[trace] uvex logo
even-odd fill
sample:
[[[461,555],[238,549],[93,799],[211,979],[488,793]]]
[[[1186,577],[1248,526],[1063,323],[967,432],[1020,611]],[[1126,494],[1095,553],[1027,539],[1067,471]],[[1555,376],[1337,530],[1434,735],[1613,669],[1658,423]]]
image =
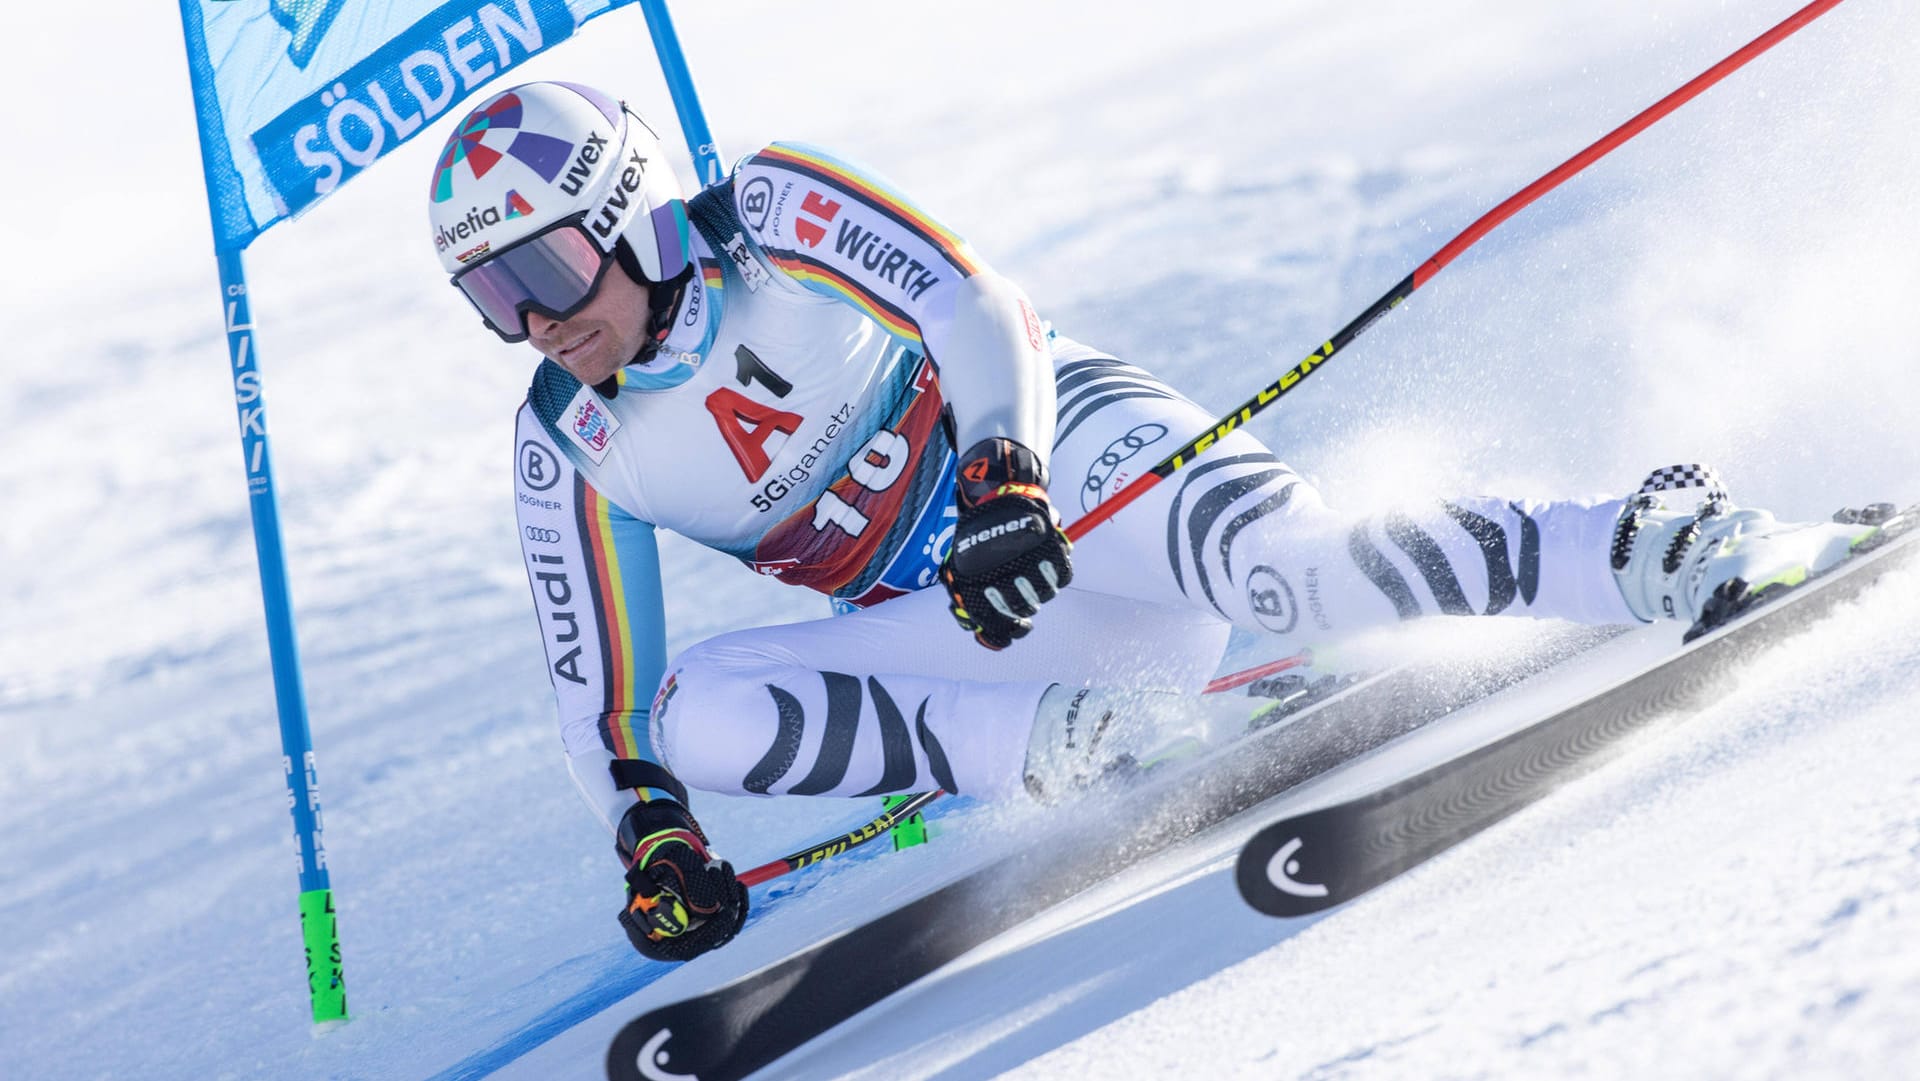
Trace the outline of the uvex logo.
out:
[[[593,232],[603,240],[610,241],[621,232],[626,217],[634,202],[632,194],[641,190],[644,182],[645,166],[648,160],[637,151],[633,151],[602,203],[597,214],[588,224]]]
[[[578,195],[591,174],[592,168],[600,159],[608,140],[594,132],[590,132],[586,141],[575,155],[566,173],[559,183],[560,190],[569,195]]]

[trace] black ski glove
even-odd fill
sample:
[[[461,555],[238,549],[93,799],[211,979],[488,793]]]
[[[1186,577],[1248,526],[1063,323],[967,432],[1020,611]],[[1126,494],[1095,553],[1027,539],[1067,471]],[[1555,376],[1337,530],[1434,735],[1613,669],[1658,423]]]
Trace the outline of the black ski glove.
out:
[[[1030,449],[1007,438],[989,438],[974,445],[960,456],[956,498],[958,521],[953,545],[939,572],[950,596],[952,615],[985,648],[1000,651],[1031,630],[1031,615],[1071,580],[1070,543],[1059,527],[1057,516],[1047,497],[1045,467]]]
[[[627,869],[628,901],[618,918],[635,948],[649,959],[681,963],[729,942],[743,926],[748,912],[748,889],[738,881],[729,863],[710,857],[705,836],[687,808],[669,798],[637,803],[621,818],[615,845]]]

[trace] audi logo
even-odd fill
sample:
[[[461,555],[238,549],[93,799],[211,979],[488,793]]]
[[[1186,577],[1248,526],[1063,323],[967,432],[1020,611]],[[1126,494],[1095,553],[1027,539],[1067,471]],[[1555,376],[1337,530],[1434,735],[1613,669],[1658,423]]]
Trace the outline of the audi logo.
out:
[[[552,544],[558,543],[562,540],[560,531],[549,528],[526,526],[523,533],[527,539],[534,542]]]

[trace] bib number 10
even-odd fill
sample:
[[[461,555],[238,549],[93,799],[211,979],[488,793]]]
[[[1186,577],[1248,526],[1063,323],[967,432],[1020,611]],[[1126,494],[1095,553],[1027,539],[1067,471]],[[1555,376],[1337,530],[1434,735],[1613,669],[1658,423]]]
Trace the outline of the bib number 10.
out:
[[[728,386],[711,392],[705,404],[746,477],[757,484],[770,468],[771,460],[766,444],[775,432],[790,437],[803,426],[804,417],[753,401]],[[896,432],[881,428],[856,451],[847,468],[853,482],[873,493],[884,491],[901,478],[911,458],[911,442]],[[856,538],[869,526],[869,519],[830,487],[817,498],[812,523],[815,532],[835,526]],[[793,386],[773,371],[744,344],[736,348],[736,378],[743,388],[758,382],[779,399],[789,396]],[[753,503],[763,513],[787,491],[784,480],[769,482],[769,491],[754,496]]]
[[[857,484],[871,492],[882,492],[896,482],[905,471],[910,455],[911,445],[907,439],[892,430],[880,429],[856,452],[848,467],[850,476]],[[812,525],[816,531],[823,531],[830,525],[838,527],[853,537],[859,537],[869,524],[869,519],[829,487],[816,501]]]

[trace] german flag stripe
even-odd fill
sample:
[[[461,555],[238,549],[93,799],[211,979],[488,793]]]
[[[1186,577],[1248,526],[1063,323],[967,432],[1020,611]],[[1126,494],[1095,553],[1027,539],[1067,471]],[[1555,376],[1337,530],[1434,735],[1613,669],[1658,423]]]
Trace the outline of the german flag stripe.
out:
[[[604,698],[603,735],[609,750],[618,758],[641,758],[642,741],[632,731],[633,717],[639,709],[633,675],[636,667],[626,601],[614,546],[611,512],[612,504],[576,475],[576,501],[579,531],[585,542],[587,562],[586,584],[598,617],[602,649]]]
[[[799,255],[769,251],[768,256],[775,265],[792,277],[820,291],[827,291],[844,299],[862,311],[896,337],[911,341],[922,341],[918,324],[900,308],[883,300],[856,282],[823,263]]]
[[[755,155],[755,160],[766,161],[819,180],[823,183],[851,194],[875,210],[897,222],[941,252],[956,267],[969,276],[979,272],[981,265],[965,241],[919,209],[906,199],[855,167],[831,157],[814,148],[797,144],[774,143]]]

